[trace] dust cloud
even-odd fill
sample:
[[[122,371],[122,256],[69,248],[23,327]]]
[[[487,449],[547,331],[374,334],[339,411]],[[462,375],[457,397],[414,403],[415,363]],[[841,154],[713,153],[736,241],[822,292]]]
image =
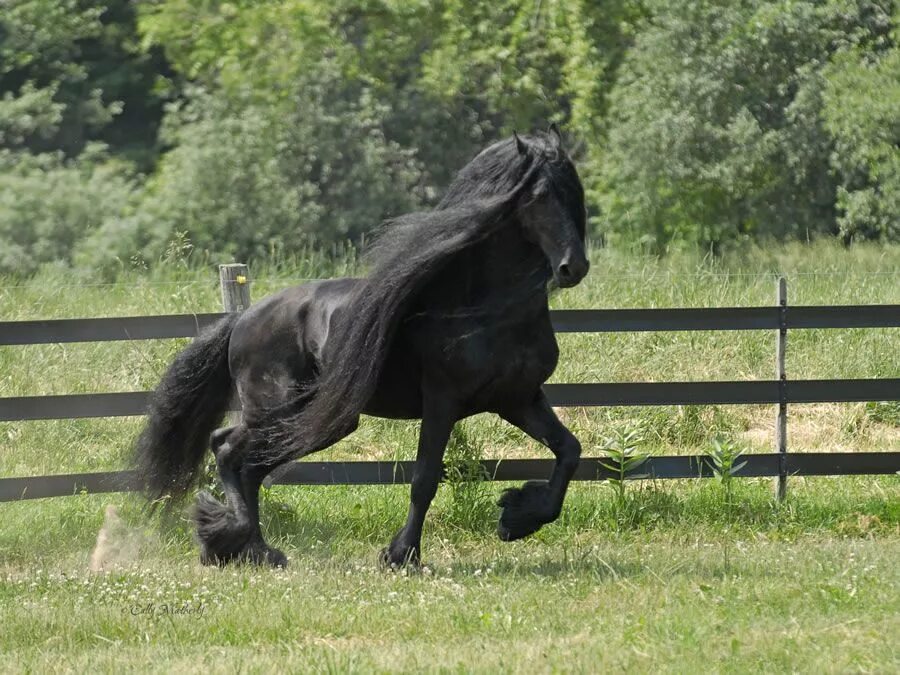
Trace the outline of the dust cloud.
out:
[[[142,551],[146,550],[152,543],[148,534],[132,529],[123,521],[114,505],[108,505],[105,512],[104,522],[97,536],[96,543],[91,555],[89,566],[90,571],[95,572],[107,571],[113,568],[127,566],[135,563],[140,559]]]

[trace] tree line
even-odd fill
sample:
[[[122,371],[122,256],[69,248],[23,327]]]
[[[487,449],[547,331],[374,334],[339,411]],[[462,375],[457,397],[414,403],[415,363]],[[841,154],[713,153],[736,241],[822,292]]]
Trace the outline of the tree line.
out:
[[[900,240],[900,10],[893,0],[608,0],[493,0],[279,0],[270,2],[198,0],[6,0],[0,14],[0,272],[28,274],[49,263],[114,271],[156,261],[172,243],[186,240],[215,259],[252,258],[362,238],[388,216],[434,205],[456,170],[490,141],[558,122],[585,182],[592,236],[611,245],[634,246],[661,253],[676,247],[719,249],[744,242],[838,236],[844,240]]]

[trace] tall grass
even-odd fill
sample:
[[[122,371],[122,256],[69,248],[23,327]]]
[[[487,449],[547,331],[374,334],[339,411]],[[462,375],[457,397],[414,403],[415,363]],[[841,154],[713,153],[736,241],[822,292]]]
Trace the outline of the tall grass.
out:
[[[776,277],[788,277],[790,304],[843,304],[900,303],[900,247],[857,247],[846,249],[826,242],[768,250],[751,249],[721,260],[679,254],[662,260],[597,248],[592,251],[592,272],[578,288],[553,294],[552,305],[559,308],[748,306],[774,303]],[[561,360],[553,382],[770,379],[774,371],[774,338],[769,331],[728,332],[561,334]],[[152,271],[124,270],[118,283],[93,285],[70,278],[67,272],[52,268],[25,282],[0,282],[0,320],[219,311],[221,302],[215,269],[175,253]],[[0,378],[5,396],[143,390],[152,388],[185,340],[162,340],[0,347]],[[650,452],[689,452],[706,445],[715,434],[738,438],[757,451],[771,449],[774,412],[766,405],[563,410],[562,414],[584,437],[603,436],[609,425],[621,422],[645,428]],[[137,431],[139,419],[111,419],[2,423],[0,435],[9,450],[0,454],[0,476],[118,468]],[[900,335],[897,329],[791,331],[786,369],[791,378],[896,377]],[[897,450],[900,446],[896,415],[885,413],[890,408],[859,405],[791,406],[791,449],[796,450]],[[358,256],[350,250],[275,259],[253,266],[253,297],[258,298],[309,278],[361,272]],[[334,456],[365,458],[412,458],[415,424],[367,420],[359,432],[330,452]],[[530,456],[537,449],[519,433],[503,431],[476,420],[472,432],[484,436],[484,452],[495,457]]]

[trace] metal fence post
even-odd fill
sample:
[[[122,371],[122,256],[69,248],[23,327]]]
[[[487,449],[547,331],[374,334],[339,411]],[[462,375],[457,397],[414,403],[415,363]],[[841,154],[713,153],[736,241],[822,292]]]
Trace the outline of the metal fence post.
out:
[[[250,284],[248,267],[244,264],[224,264],[219,266],[219,274],[223,306],[225,312],[242,312],[250,306]]]
[[[785,277],[779,277],[777,287],[777,302],[779,313],[779,326],[776,336],[776,375],[779,385],[779,400],[776,421],[776,450],[779,455],[779,473],[777,485],[776,496],[779,501],[786,497],[787,478],[787,379],[785,367],[785,355],[787,339],[787,285]]]

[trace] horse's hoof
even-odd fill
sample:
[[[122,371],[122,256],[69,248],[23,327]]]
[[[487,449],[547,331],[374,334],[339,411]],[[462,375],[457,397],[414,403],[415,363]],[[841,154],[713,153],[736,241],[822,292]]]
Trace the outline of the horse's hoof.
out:
[[[407,546],[400,546],[393,544],[381,550],[379,557],[380,564],[386,569],[394,570],[404,568],[418,568],[420,564],[420,554],[417,547]]]
[[[266,562],[272,567],[286,569],[288,565],[288,560],[285,554],[279,550],[270,547],[267,556]]]
[[[230,564],[247,564],[261,567],[265,566],[283,568],[287,568],[288,560],[284,553],[279,550],[269,546],[263,542],[252,542],[247,544],[240,551],[223,554],[217,554],[208,547],[205,543],[201,542],[200,561],[202,565],[224,567]]]
[[[205,546],[201,545],[200,557],[200,561],[202,565],[207,566],[215,566],[219,564],[218,559],[211,553],[207,550]]]
[[[520,488],[509,488],[503,492],[498,502],[502,509],[497,529],[497,536],[504,541],[514,541],[525,537],[535,532],[545,524],[555,519],[557,515],[550,506],[549,489],[545,481],[530,481]]]
[[[283,552],[262,542],[254,542],[246,547],[241,557],[242,561],[258,566],[269,566],[275,568],[287,568],[288,560]]]
[[[204,547],[201,547],[200,558],[201,564],[205,566],[216,566],[224,568],[229,564],[239,559],[236,555],[219,556],[211,552]]]

